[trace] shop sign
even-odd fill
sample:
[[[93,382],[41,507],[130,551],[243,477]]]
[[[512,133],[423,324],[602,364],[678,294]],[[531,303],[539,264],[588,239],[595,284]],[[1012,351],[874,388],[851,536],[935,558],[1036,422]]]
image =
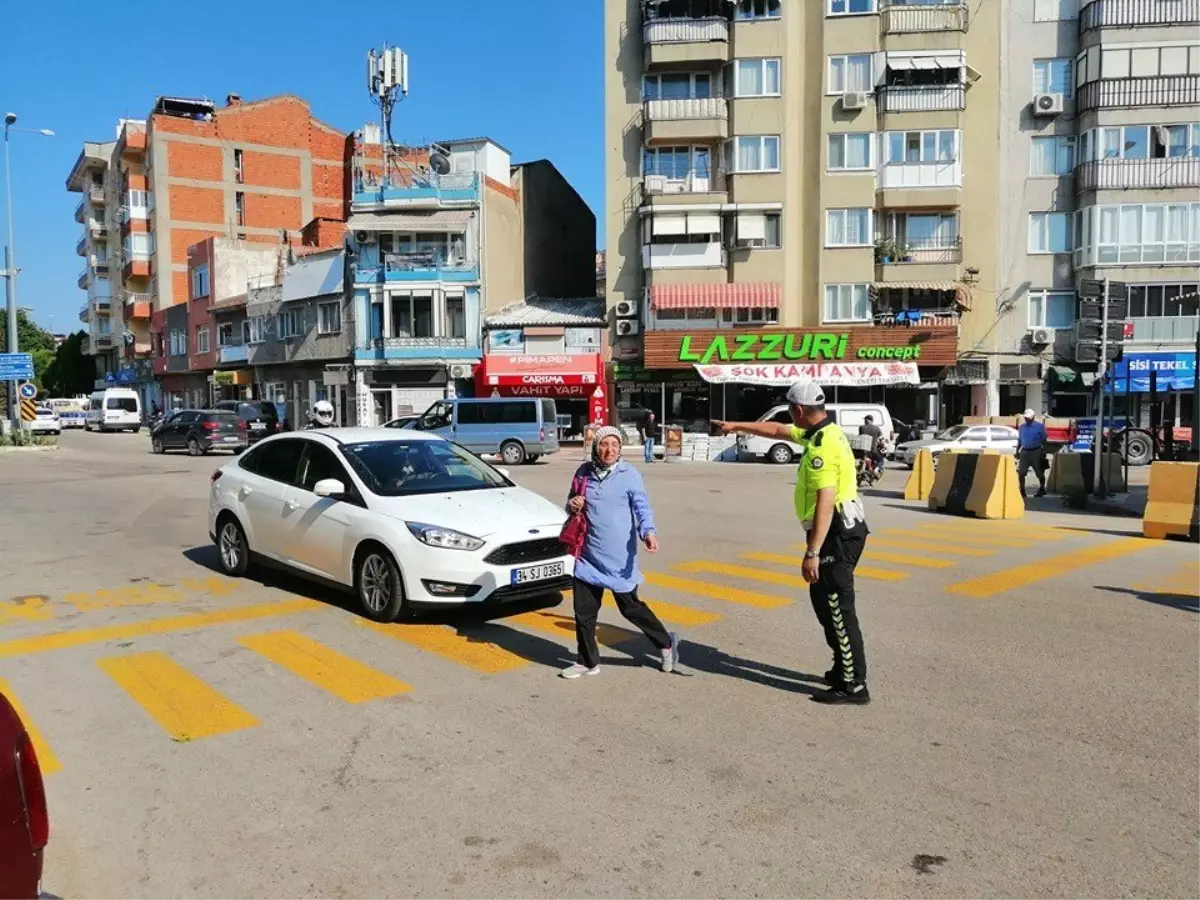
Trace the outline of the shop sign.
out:
[[[520,353],[524,351],[524,334],[522,329],[491,330],[488,335],[489,350],[510,353]]]
[[[679,361],[705,365],[713,361],[769,362],[787,360],[840,360],[846,357],[850,335],[846,333],[810,332],[718,335],[710,338],[696,340],[693,335],[683,335],[678,356]],[[862,346],[857,348],[852,357],[871,360],[913,360],[921,358],[921,346],[914,343],[900,346]]]
[[[219,371],[212,374],[212,382],[217,385],[227,386],[236,384],[236,373],[233,371]]]
[[[861,387],[904,384],[915,385],[920,383],[918,366],[915,362],[853,363],[788,363],[772,365],[697,365],[696,369],[707,382],[720,384],[733,383],[773,386],[786,386],[798,381],[812,381],[823,386]]]
[[[1192,352],[1131,354],[1127,352],[1121,360],[1115,364],[1105,388],[1107,392],[1125,393],[1127,390],[1134,393],[1145,393],[1150,391],[1150,372],[1156,372],[1156,391],[1178,390],[1189,391],[1194,388],[1196,371],[1196,353]]]

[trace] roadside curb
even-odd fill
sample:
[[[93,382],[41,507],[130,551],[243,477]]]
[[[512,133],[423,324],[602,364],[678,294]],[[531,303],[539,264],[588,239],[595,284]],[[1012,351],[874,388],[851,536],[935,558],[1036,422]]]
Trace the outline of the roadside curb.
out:
[[[54,445],[24,446],[0,447],[0,454],[7,453],[36,452],[59,451],[59,444],[52,444]]]

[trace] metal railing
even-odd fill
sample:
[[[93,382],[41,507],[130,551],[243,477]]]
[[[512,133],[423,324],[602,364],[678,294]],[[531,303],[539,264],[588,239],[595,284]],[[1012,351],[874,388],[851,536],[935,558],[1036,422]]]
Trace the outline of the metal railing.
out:
[[[691,120],[712,119],[726,119],[728,114],[727,102],[725,97],[718,97],[648,100],[644,101],[645,118],[649,121]]]
[[[1200,187],[1200,157],[1182,157],[1135,159],[1124,159],[1120,158],[1096,160],[1080,163],[1075,169],[1076,192],[1100,190],[1187,188]]]
[[[431,252],[418,252],[384,255],[384,266],[385,272],[398,272],[434,270],[452,272],[466,272],[475,268],[477,264],[473,261],[465,258],[453,259],[448,259],[442,254]]]
[[[729,38],[729,22],[720,16],[682,19],[668,18],[647,20],[643,27],[643,38],[645,44],[668,43],[690,43],[727,42]]]
[[[645,196],[662,196],[722,192],[727,189],[725,173],[721,168],[705,175],[690,171],[682,178],[671,178],[661,175],[647,175],[643,177],[642,188]]]
[[[124,304],[131,305],[141,303],[148,303],[152,301],[152,295],[148,292],[144,292],[124,291]]]
[[[885,86],[878,89],[877,102],[884,113],[948,110],[965,110],[965,87],[961,84],[950,85],[913,87],[907,86]]]
[[[969,24],[969,11],[966,2],[922,4],[916,5],[890,3],[885,0],[881,9],[882,27],[884,34],[893,34],[946,31],[967,31]]]
[[[1200,104],[1200,75],[1163,75],[1133,77],[1099,80],[1086,83],[1078,89],[1077,111],[1145,106],[1184,106]]]
[[[1191,25],[1200,24],[1200,0],[1093,0],[1080,9],[1079,28],[1081,34],[1094,29],[1104,27],[1121,27]]]
[[[937,238],[939,237],[903,240],[889,236],[887,239],[893,240],[897,247],[896,256],[880,262],[891,265],[958,263],[962,261],[962,237]]]

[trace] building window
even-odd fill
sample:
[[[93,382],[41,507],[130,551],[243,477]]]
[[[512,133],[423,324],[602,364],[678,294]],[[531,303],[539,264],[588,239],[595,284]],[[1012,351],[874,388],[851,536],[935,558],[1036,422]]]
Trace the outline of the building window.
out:
[[[743,212],[726,219],[726,245],[738,248],[778,249],[781,245],[781,213],[772,213]]]
[[[146,233],[132,233],[126,236],[123,246],[127,257],[131,259],[148,259],[153,251],[153,235]]]
[[[332,334],[341,332],[342,328],[341,317],[341,305],[339,301],[335,301],[318,304],[318,334]]]
[[[858,208],[854,209],[827,209],[826,234],[826,247],[862,247],[871,245],[872,223],[872,210],[868,208]]]
[[[1200,203],[1185,204],[1138,204],[1093,207],[1081,210],[1080,246],[1084,257],[1082,264],[1191,263],[1200,262]]]
[[[698,307],[700,308],[676,309],[663,309],[655,311],[655,317],[657,321],[691,321],[711,323],[717,319],[717,311],[715,307]]]
[[[1033,90],[1035,94],[1050,93],[1063,95],[1069,99],[1073,92],[1072,62],[1070,58],[1036,59],[1033,64]]]
[[[192,271],[191,284],[191,296],[193,300],[209,296],[209,266],[206,264],[195,267]]]
[[[236,345],[234,334],[234,324],[229,322],[219,323],[217,330],[217,346],[219,347]]]
[[[737,0],[737,6],[735,12],[735,19],[739,21],[766,19],[776,19],[781,17],[781,0]]]
[[[446,337],[454,339],[466,339],[465,302],[465,297],[461,295],[446,295],[445,304],[447,332]]]
[[[1082,0],[1034,0],[1034,8],[1033,17],[1034,21],[1052,21],[1077,19],[1079,15],[1079,8]]]
[[[828,0],[827,12],[829,16],[866,14],[874,13],[876,9],[876,0]]]
[[[885,137],[887,150],[885,162],[891,164],[952,162],[958,158],[958,140],[959,132],[955,130],[886,132]]]
[[[667,73],[647,75],[643,77],[643,100],[654,100],[704,99],[712,96],[712,86],[710,73],[688,73]]]
[[[241,149],[235,148],[233,152],[233,161],[235,180],[236,183],[240,184],[244,182],[244,167],[243,152]]]
[[[301,311],[292,309],[280,312],[278,316],[278,335],[280,339],[288,339],[300,336],[303,331],[303,316]]]
[[[131,212],[138,214],[138,217],[143,217],[149,208],[149,192],[144,190],[136,189],[131,189],[126,192],[125,197],[125,204]]]
[[[1031,148],[1030,175],[1035,177],[1048,176],[1063,176],[1071,174],[1075,165],[1076,140],[1074,136],[1033,137]]]
[[[825,291],[824,322],[829,323],[870,321],[871,316],[867,284],[826,284]]]
[[[737,98],[776,96],[781,95],[780,58],[753,58],[751,59],[739,59],[726,69],[727,75],[732,73],[733,85],[727,85],[727,94]]]
[[[1193,283],[1183,284],[1160,284],[1132,285],[1128,286],[1129,302],[1129,314],[1131,318],[1162,317],[1195,317],[1200,314],[1200,284]]]
[[[778,309],[771,307],[749,307],[733,309],[726,308],[722,310],[722,322],[726,324],[743,325],[753,325],[774,324],[778,323]]]
[[[209,352],[210,333],[208,326],[201,326],[196,329],[196,352],[199,354],[204,354]]]
[[[98,317],[94,320],[97,333],[100,335],[110,335],[112,330],[111,319],[106,315]]]
[[[780,172],[779,136],[741,136],[725,143],[727,171],[737,173],[764,172]]]
[[[265,317],[261,316],[256,316],[245,319],[242,323],[243,337],[243,342],[249,344],[265,342],[267,335],[267,325]]]
[[[834,55],[828,58],[828,94],[841,94],[849,92],[873,92],[875,87],[873,68],[873,54]]]
[[[1028,307],[1028,324],[1030,328],[1069,329],[1075,325],[1076,296],[1074,292],[1041,291],[1030,291]]]
[[[433,299],[431,295],[412,295],[396,294],[391,297],[391,338],[431,338],[435,336],[433,321]]]
[[[241,226],[245,226],[246,222],[245,217],[245,194],[242,192],[235,192],[235,211],[236,225]]]
[[[892,213],[887,218],[887,234],[897,246],[902,255],[914,251],[955,249],[959,244],[959,225],[957,213]]]
[[[1200,157],[1200,124],[1174,124],[1170,125],[1138,125],[1103,127],[1087,131],[1081,136],[1080,155],[1083,161],[1120,158],[1131,159]]]
[[[1030,214],[1028,252],[1032,254],[1071,253],[1071,213],[1063,212],[1036,212]]]
[[[852,133],[830,134],[828,138],[828,147],[827,168],[831,171],[858,171],[873,169],[873,156],[874,132]]]
[[[187,337],[186,332],[182,329],[171,329],[169,333],[169,356],[183,356],[187,355]]]
[[[708,179],[710,175],[710,148],[700,146],[664,146],[645,148],[643,156],[643,170],[645,176],[658,176],[671,181],[686,181],[690,177],[694,179]]]

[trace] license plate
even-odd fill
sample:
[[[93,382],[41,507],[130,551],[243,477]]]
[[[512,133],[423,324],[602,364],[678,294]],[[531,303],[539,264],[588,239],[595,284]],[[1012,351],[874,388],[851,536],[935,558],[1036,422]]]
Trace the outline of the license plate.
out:
[[[521,568],[512,570],[510,583],[514,586],[560,577],[564,574],[564,563],[560,561],[546,564]]]
[[[251,430],[258,431],[267,429],[265,423],[257,423],[251,423]]]
[[[241,439],[235,436],[227,436],[222,439],[226,442],[237,442]]]

